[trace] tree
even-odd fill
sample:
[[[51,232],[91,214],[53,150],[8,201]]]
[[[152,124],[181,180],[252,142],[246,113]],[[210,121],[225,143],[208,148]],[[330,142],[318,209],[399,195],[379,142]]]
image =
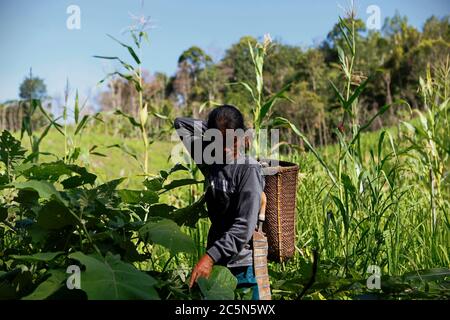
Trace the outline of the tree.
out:
[[[37,77],[33,77],[32,70],[30,67],[30,72],[29,77],[25,78],[20,86],[19,91],[20,91],[19,95],[21,99],[27,100],[32,99],[37,99],[41,100],[47,97],[47,93],[46,86],[43,79]]]
[[[178,102],[185,107],[189,105],[191,101],[199,100],[200,93],[201,89],[198,85],[198,80],[200,73],[212,63],[212,58],[200,48],[196,46],[193,46],[182,53],[178,60],[178,70],[173,83],[174,92]]]

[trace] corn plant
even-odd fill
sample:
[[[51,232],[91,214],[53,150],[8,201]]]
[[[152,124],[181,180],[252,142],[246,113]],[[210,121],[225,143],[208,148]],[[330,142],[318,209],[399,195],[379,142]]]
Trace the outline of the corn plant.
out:
[[[265,96],[264,85],[264,75],[263,77],[265,59],[273,45],[270,35],[265,35],[262,43],[257,43],[254,48],[249,42],[249,50],[254,68],[255,74],[255,81],[256,85],[254,87],[248,83],[244,82],[239,82],[250,94],[253,102],[252,115],[252,123],[254,136],[253,147],[256,155],[260,155],[261,152],[265,150],[261,147],[262,138],[260,135],[261,129],[269,125],[269,117],[271,110],[278,100],[283,99],[289,99],[286,94],[290,87],[290,83],[284,87],[278,92],[270,96]]]
[[[438,219],[443,219],[450,227],[448,210],[450,198],[448,197],[449,185],[449,172],[448,168],[450,153],[450,124],[449,117],[450,109],[449,105],[450,83],[450,71],[449,56],[448,58],[434,69],[434,75],[432,75],[432,71],[430,66],[427,67],[426,78],[419,78],[420,86],[419,90],[423,100],[423,110],[421,111],[416,109],[411,112],[417,116],[419,121],[402,123],[406,131],[404,135],[415,152],[411,155],[415,169],[420,168],[421,181],[424,181],[424,185],[429,194],[429,203],[431,214],[431,230],[435,231],[438,223]],[[438,211],[441,215],[439,218]]]
[[[36,164],[39,160],[39,155],[43,153],[40,150],[40,146],[42,142],[49,132],[52,126],[53,127],[63,134],[61,125],[56,122],[60,119],[58,118],[54,119],[45,109],[42,105],[41,100],[37,99],[30,98],[29,102],[22,102],[22,107],[24,111],[24,115],[22,119],[21,132],[21,139],[23,139],[25,133],[27,134],[32,152],[28,157],[28,160]],[[48,125],[39,133],[35,132],[33,128],[32,120],[33,116],[38,110],[44,115],[48,122]]]
[[[67,80],[66,87],[62,118],[64,123],[63,125],[64,147],[64,152],[63,161],[66,163],[75,163],[78,159],[81,153],[81,149],[79,146],[83,131],[91,119],[94,119],[101,122],[104,121],[98,117],[98,113],[93,115],[85,114],[80,118],[81,113],[86,104],[87,99],[80,108],[78,89],[76,92],[73,111],[74,130],[72,134],[70,131],[70,125],[68,117],[69,115],[68,99],[69,95],[69,84]],[[88,152],[93,155],[100,156],[105,156],[97,151],[96,152],[97,146],[92,146]]]
[[[146,128],[149,110],[147,102],[144,102],[143,95],[142,53],[142,48],[144,40],[149,43],[148,33],[145,31],[147,27],[147,21],[146,21],[137,27],[133,26],[129,31],[135,47],[125,44],[109,34],[108,36],[126,49],[134,62],[134,65],[123,60],[115,56],[93,56],[97,58],[118,61],[122,67],[126,70],[125,73],[120,71],[116,71],[107,75],[100,83],[111,77],[117,76],[124,79],[132,86],[134,86],[138,94],[138,102],[139,118],[137,119],[132,115],[127,114],[117,109],[116,114],[127,118],[133,126],[139,129],[144,149],[142,164],[144,175],[148,175],[148,152],[150,143],[149,142],[147,128]]]
[[[303,140],[308,149],[315,157],[326,172],[329,182],[322,206],[324,225],[324,237],[316,238],[315,245],[323,248],[325,257],[339,261],[342,256],[341,270],[343,274],[349,276],[351,272],[349,266],[352,265],[362,273],[366,271],[367,266],[373,263],[386,267],[387,263],[381,256],[385,234],[395,216],[395,209],[402,195],[401,186],[398,182],[400,167],[398,156],[402,151],[397,150],[392,137],[387,131],[380,132],[377,146],[370,147],[368,155],[362,151],[360,145],[361,133],[370,127],[374,120],[388,110],[389,105],[384,106],[366,123],[361,125],[358,120],[358,98],[364,90],[370,78],[356,77],[354,68],[357,55],[354,15],[345,19],[339,18],[339,27],[345,40],[345,48],[337,47],[341,71],[345,80],[340,90],[335,84],[330,83],[343,111],[343,124],[351,128],[348,132],[343,129],[334,131],[338,137],[338,153],[332,161],[327,161],[312,145],[305,136],[295,125],[285,118],[274,118],[271,124],[275,127],[288,127]],[[383,151],[387,139],[391,150]],[[371,161],[366,161],[367,156]]]

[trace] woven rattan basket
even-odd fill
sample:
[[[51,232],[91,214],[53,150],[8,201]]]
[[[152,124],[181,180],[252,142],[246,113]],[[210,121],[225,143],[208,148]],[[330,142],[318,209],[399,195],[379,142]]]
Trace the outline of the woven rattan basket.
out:
[[[265,187],[264,191],[267,197],[266,214],[266,219],[263,228],[268,240],[269,248],[268,259],[272,261],[285,261],[293,256],[295,251],[295,230],[297,177],[299,168],[296,164],[287,162],[262,159],[260,162],[263,166],[263,170],[265,177]]]

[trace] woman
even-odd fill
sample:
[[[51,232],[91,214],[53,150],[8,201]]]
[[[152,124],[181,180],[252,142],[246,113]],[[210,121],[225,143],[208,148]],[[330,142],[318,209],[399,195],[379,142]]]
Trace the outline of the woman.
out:
[[[256,160],[245,155],[245,147],[248,141],[242,133],[246,130],[243,115],[235,106],[223,105],[213,110],[208,116],[207,121],[196,120],[188,118],[176,118],[174,125],[180,137],[206,179],[206,202],[211,225],[208,235],[207,252],[201,258],[193,269],[190,281],[190,288],[201,277],[209,277],[214,264],[227,266],[238,280],[238,288],[253,288],[253,299],[258,300],[258,293],[256,281],[253,274],[253,255],[251,241],[253,233],[256,227],[264,186],[264,179],[260,165]],[[222,141],[219,150],[223,155],[215,154],[215,161],[208,165],[204,160],[204,151],[214,140],[210,142],[205,137],[208,129],[212,129],[221,134]]]

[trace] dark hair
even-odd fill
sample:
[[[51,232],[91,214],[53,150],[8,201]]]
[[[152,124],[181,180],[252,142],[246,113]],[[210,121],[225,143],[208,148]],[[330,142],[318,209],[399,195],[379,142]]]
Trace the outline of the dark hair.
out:
[[[208,128],[212,128],[217,129],[221,131],[225,131],[227,129],[231,129],[236,130],[241,129],[245,131],[246,130],[244,122],[244,118],[242,114],[235,106],[229,105],[223,105],[216,108],[209,113],[207,123]]]

